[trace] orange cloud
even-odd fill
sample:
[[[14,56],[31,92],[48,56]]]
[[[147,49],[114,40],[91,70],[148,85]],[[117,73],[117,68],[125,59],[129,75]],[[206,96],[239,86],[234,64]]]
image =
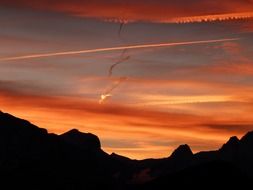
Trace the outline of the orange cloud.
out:
[[[253,6],[253,2],[248,0],[215,0],[210,2],[209,0],[189,0],[167,1],[162,0],[154,1],[149,1],[141,0],[137,2],[133,0],[120,1],[112,0],[96,0],[90,1],[86,0],[82,1],[78,0],[69,1],[65,0],[56,0],[52,1],[46,0],[33,1],[29,0],[15,0],[11,1],[1,0],[2,5],[29,7],[38,9],[62,12],[77,16],[92,18],[100,18],[107,20],[124,22],[127,21],[140,21],[163,22],[188,22],[220,20],[237,19],[252,17]]]
[[[208,69],[210,71],[214,73],[227,74],[239,75],[244,76],[249,75],[247,76],[252,76],[253,74],[253,62],[252,64],[248,63],[222,63],[215,65]]]
[[[252,19],[253,17],[253,12],[244,12],[242,13],[237,13],[219,14],[208,15],[198,16],[178,17],[165,20],[161,20],[160,22],[165,23],[186,23],[203,22],[209,22],[220,21],[235,20]]]

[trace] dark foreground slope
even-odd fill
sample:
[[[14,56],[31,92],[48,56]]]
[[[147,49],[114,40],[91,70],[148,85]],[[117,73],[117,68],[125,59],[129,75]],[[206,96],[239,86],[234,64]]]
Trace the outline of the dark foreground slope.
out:
[[[5,113],[0,112],[0,186],[6,189],[14,189],[12,188],[25,189],[78,189],[78,190],[87,189],[169,189],[173,186],[180,187],[216,187],[220,186],[233,187],[237,186],[241,188],[247,185],[252,185],[251,182],[253,178],[253,132],[249,132],[240,140],[235,137],[233,137],[217,151],[193,153],[188,145],[181,145],[173,153],[170,157],[162,159],[132,160],[116,154],[109,155],[101,149],[100,142],[97,136],[87,133],[82,133],[75,129],[61,135],[50,134],[44,129],[39,128],[28,122]]]

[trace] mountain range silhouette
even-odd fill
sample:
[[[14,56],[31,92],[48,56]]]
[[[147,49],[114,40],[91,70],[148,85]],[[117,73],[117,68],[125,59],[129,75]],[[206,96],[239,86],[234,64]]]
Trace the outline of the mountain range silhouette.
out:
[[[241,189],[252,186],[253,176],[253,132],[249,132],[239,140],[237,137],[231,137],[219,150],[213,151],[201,152],[193,154],[188,145],[180,145],[168,158],[156,159],[135,160],[113,153],[110,155],[102,150],[99,138],[95,135],[88,133],[82,133],[75,128],[61,135],[52,134],[48,133],[46,129],[40,128],[25,120],[17,118],[7,113],[0,112],[0,187],[6,187],[3,189],[31,189],[35,190],[56,189],[76,190],[89,189],[104,189],[121,190],[136,189],[147,190],[156,189],[189,188],[200,189],[224,187],[229,188],[233,188],[237,187]]]

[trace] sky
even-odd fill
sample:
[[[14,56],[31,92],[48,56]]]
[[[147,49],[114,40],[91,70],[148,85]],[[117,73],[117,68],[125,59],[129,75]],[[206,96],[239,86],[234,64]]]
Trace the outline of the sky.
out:
[[[61,134],[73,128],[96,134],[100,138],[103,149],[109,153],[113,152],[136,159],[168,157],[175,148],[181,144],[189,144],[194,152],[217,149],[231,136],[240,136],[253,129],[253,0],[155,0],[141,0],[137,2],[132,0],[104,0],[84,1],[14,0],[10,1],[0,0],[0,110],[28,120],[52,133]]]

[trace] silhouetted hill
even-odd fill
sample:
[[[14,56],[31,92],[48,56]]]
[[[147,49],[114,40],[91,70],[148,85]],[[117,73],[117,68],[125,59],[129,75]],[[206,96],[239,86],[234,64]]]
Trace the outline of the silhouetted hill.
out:
[[[39,128],[27,121],[17,118],[6,113],[0,112],[0,186],[7,186],[9,190],[14,188],[23,189],[71,189],[113,189],[117,190],[138,189],[168,189],[175,185],[177,188],[184,187],[213,187],[221,186],[232,187],[250,185],[253,178],[253,132],[249,132],[239,140],[237,137],[232,137],[217,151],[202,152],[193,154],[188,145],[181,145],[172,153],[170,157],[159,159],[133,160],[123,156],[118,155],[114,153],[109,155],[102,150],[99,138],[93,134],[81,132],[75,129],[69,131],[61,135],[52,134],[48,133],[46,129]]]
[[[44,189],[52,188],[53,189],[95,189],[105,187],[112,188],[112,181],[110,177],[113,166],[108,165],[109,161],[109,156],[100,149],[99,139],[92,135],[88,135],[70,132],[60,136],[53,134],[48,134],[45,129],[41,129],[24,120],[19,119],[7,114],[0,112],[0,171],[1,179],[10,186],[27,188]],[[89,148],[84,148],[80,146],[86,142],[88,144],[83,147],[88,147],[88,145],[93,145]],[[81,140],[74,144],[74,139]]]
[[[77,129],[73,129],[69,131],[61,135],[60,135],[62,139],[69,143],[77,146],[83,149],[88,149],[99,150],[101,147],[100,141],[98,137],[90,133],[83,133],[77,130]]]
[[[185,145],[181,145],[172,153],[171,158],[176,159],[188,159],[192,158],[193,154],[190,148],[186,143]]]

